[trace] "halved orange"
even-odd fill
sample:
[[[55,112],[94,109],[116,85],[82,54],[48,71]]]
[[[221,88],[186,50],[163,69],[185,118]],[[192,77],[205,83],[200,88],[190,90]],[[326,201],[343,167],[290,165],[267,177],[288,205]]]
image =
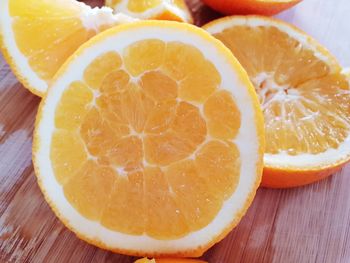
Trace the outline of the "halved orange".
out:
[[[229,15],[236,15],[240,14],[247,15],[252,14],[272,16],[292,7],[303,0],[204,0],[202,1],[215,10],[224,14]]]
[[[235,55],[246,70],[259,96],[265,118],[266,142],[265,167],[262,185],[269,187],[290,187],[303,185],[317,181],[333,173],[350,160],[350,92],[349,81],[341,71],[341,67],[329,52],[305,33],[287,23],[274,19],[256,16],[238,16],[220,19],[210,23],[204,27],[208,31],[223,42]]]
[[[118,13],[123,13],[136,18],[147,19],[172,20],[182,22],[192,23],[193,21],[191,14],[184,0],[105,0],[105,4],[110,7],[114,9]]]
[[[184,23],[164,21],[142,21],[119,26],[101,33],[82,46],[59,71],[40,107],[34,135],[33,156],[35,169],[39,184],[48,202],[59,218],[81,238],[100,247],[127,254],[147,256],[198,256],[211,246],[222,239],[240,220],[250,205],[260,181],[264,141],[262,116],[257,97],[247,75],[228,49],[204,30]]]
[[[59,68],[66,60],[79,46],[98,33],[105,29],[124,22],[128,22],[130,19],[123,15],[113,15],[111,9],[105,7],[100,9],[96,8],[93,9],[83,3],[73,0],[50,1],[44,0],[2,0],[0,3],[0,47],[6,59],[17,77],[22,83],[27,88],[33,93],[40,96],[44,95],[52,78]]]

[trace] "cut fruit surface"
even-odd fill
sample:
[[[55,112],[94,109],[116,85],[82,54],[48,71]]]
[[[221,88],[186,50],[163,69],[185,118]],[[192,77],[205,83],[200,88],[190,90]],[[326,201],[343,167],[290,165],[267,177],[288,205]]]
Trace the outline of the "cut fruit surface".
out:
[[[184,0],[105,0],[105,5],[112,8],[118,13],[123,13],[135,18],[144,19],[149,19],[170,20],[182,22],[192,23],[193,21],[191,14]]]
[[[37,118],[33,150],[35,169],[39,184],[49,203],[60,219],[81,238],[100,247],[127,254],[150,255],[198,256],[221,239],[238,223],[250,204],[260,182],[264,141],[262,116],[257,97],[247,75],[228,49],[222,44],[203,30],[187,24],[167,21],[144,21],[119,26],[101,33],[82,46],[59,71],[40,108]]]
[[[194,259],[190,259],[174,258],[161,258],[153,259],[143,258],[135,261],[135,263],[207,263],[206,261]]]
[[[204,0],[202,1],[215,10],[224,14],[229,15],[236,15],[240,14],[245,15],[252,15],[252,14],[269,16],[277,14],[298,4],[302,0],[233,0],[235,1],[229,0]]]
[[[83,3],[73,0],[52,1],[40,0],[5,0],[0,2],[0,46],[4,54],[7,61],[16,75],[23,85],[36,95],[42,96],[44,95],[51,80],[60,67],[67,59],[79,46],[98,33],[110,27],[131,20],[123,15],[113,15],[111,9],[105,7],[100,9],[96,8],[93,9]]]
[[[350,92],[349,81],[343,73],[337,61],[319,44],[304,33],[292,26],[279,20],[255,16],[242,17],[238,16],[221,19],[207,24],[204,28],[217,38],[221,40],[235,55],[247,72],[259,96],[265,118],[266,143],[265,166],[262,185],[269,187],[289,187],[307,184],[322,179],[337,170],[350,159]]]

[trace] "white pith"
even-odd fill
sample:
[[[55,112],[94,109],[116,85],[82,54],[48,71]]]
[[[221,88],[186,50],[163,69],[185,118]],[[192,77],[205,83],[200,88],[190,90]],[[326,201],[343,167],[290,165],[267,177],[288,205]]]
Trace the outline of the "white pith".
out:
[[[19,75],[28,83],[30,87],[43,94],[47,91],[48,85],[46,81],[38,76],[32,69],[27,58],[22,54],[17,45],[12,27],[13,18],[10,16],[9,9],[9,4],[11,0],[2,0],[0,3],[0,33],[2,36],[4,46],[7,50],[9,55],[16,64],[16,69]],[[122,14],[114,15],[112,9],[107,7],[99,8],[93,8],[81,2],[76,3],[81,6],[81,10],[80,18],[86,29],[90,29],[97,30],[100,25],[115,25],[134,21],[134,19]]]
[[[122,13],[119,13],[114,15],[112,9],[108,7],[104,7],[98,8],[99,7],[91,8],[90,7],[85,5],[85,7],[80,15],[80,18],[84,27],[87,29],[91,29],[97,31],[98,31],[100,26],[105,25],[116,25],[120,24],[133,22],[137,20],[133,18]]]
[[[280,85],[275,82],[272,73],[260,72],[256,77],[251,80],[255,88],[256,87],[260,87],[259,90],[255,89],[259,97],[262,107],[263,111],[268,104],[268,103],[276,100],[280,101],[297,100],[299,97],[299,92],[295,89],[291,88],[286,85]],[[284,92],[288,89],[288,93]],[[271,95],[272,91],[274,93]]]
[[[151,253],[155,251],[159,253],[171,253],[192,250],[209,243],[217,237],[236,217],[241,218],[240,212],[254,189],[257,180],[257,164],[259,160],[259,144],[257,130],[254,122],[257,118],[254,109],[254,103],[245,85],[235,70],[232,62],[222,55],[217,47],[199,34],[195,34],[189,31],[156,26],[133,27],[105,39],[83,50],[81,54],[74,59],[65,70],[65,74],[58,78],[50,89],[42,107],[42,118],[36,129],[38,147],[35,156],[39,176],[50,202],[55,205],[59,212],[78,233],[90,239],[98,240],[107,247],[146,253]],[[82,217],[67,201],[61,187],[56,180],[51,166],[50,153],[50,148],[54,123],[55,108],[61,97],[64,90],[72,81],[82,79],[83,75],[83,69],[88,65],[98,56],[107,51],[114,50],[120,53],[127,46],[136,41],[155,38],[164,41],[178,41],[195,46],[203,52],[204,57],[211,61],[218,70],[222,78],[222,86],[231,92],[237,105],[241,112],[241,125],[238,135],[234,141],[239,149],[241,160],[241,176],[235,192],[224,204],[217,216],[211,223],[202,229],[175,240],[158,240],[145,235],[141,236],[135,236],[111,231],[100,224]]]
[[[191,19],[188,12],[180,9],[170,0],[163,0],[160,4],[153,8],[148,9],[144,12],[133,12],[129,10],[128,5],[129,0],[124,0],[114,6],[111,6],[116,12],[120,12],[130,16],[142,19],[148,19],[156,17],[161,14],[166,10],[174,14],[185,22],[189,22],[192,20]]]
[[[322,168],[331,167],[336,164],[340,164],[346,161],[350,158],[350,126],[349,129],[349,136],[341,143],[337,149],[329,149],[325,152],[314,154],[305,153],[296,155],[291,155],[286,152],[281,152],[277,154],[273,154],[265,153],[264,158],[264,163],[266,167],[291,168],[299,170],[316,170]],[[237,26],[246,26],[253,27],[264,26],[268,27],[273,26],[284,32],[301,43],[305,47],[311,50],[316,57],[330,65],[331,73],[340,69],[339,67],[333,59],[323,54],[315,44],[313,40],[305,34],[299,32],[292,27],[285,23],[277,22],[274,20],[256,17],[244,17],[240,16],[240,17],[229,19],[224,19],[216,23],[210,23],[203,28],[212,34],[220,33],[227,29]],[[297,99],[298,95],[297,93],[287,94],[282,94],[282,91],[285,87],[271,85],[278,90],[276,100],[279,95],[282,95],[278,98],[282,100],[289,99]],[[268,73],[261,73],[255,80],[258,84],[261,78],[269,79]],[[345,70],[342,74],[346,74]]]

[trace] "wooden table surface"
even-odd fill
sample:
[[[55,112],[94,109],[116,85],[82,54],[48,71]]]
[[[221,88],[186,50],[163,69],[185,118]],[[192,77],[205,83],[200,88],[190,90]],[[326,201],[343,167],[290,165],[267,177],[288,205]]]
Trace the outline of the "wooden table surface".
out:
[[[241,262],[256,263],[271,262],[282,263],[307,262],[345,263],[350,262],[350,165],[328,179],[309,186],[290,190],[279,190],[259,189],[253,204],[239,225],[221,242],[208,251],[202,258],[212,263]],[[31,160],[32,131],[35,116],[40,99],[30,93],[19,84],[0,54],[0,262],[125,262],[133,262],[134,258],[111,253],[92,246],[80,240],[60,223],[46,203],[36,183]],[[296,24],[315,37],[335,54],[344,66],[350,65],[350,0],[331,1],[327,0],[305,0],[301,5],[280,15],[280,17]],[[196,1],[191,1],[190,5],[195,14],[197,24],[201,24],[218,15]],[[89,2],[93,4],[98,4],[97,0]]]

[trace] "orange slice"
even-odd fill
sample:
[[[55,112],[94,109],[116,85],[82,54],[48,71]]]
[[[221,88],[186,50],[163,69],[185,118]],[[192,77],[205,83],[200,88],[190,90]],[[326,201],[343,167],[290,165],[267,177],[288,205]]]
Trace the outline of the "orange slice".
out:
[[[208,263],[205,261],[195,259],[191,259],[173,258],[163,258],[153,259],[143,258],[135,261],[135,263]]]
[[[50,1],[44,0],[4,0],[0,2],[0,46],[2,51],[15,74],[25,87],[35,94],[41,96],[45,94],[49,84],[57,70],[78,47],[93,36],[107,28],[131,20],[123,15],[113,15],[111,9],[105,7],[101,9],[95,8],[93,9],[83,3],[73,0]]]
[[[235,55],[246,70],[259,96],[265,118],[266,142],[265,167],[262,185],[269,187],[290,187],[302,185],[317,181],[331,174],[347,162],[350,158],[350,93],[349,82],[341,71],[341,67],[328,51],[314,40],[296,28],[284,22],[270,18],[254,16],[242,17],[238,16],[220,19],[206,25],[205,29],[223,42]]]
[[[191,14],[184,0],[105,0],[106,6],[113,8],[116,12],[120,12],[132,17],[143,19],[151,19],[168,20],[172,20],[182,22],[192,23],[193,21]]]
[[[277,14],[283,11],[292,7],[301,2],[301,0],[233,0],[235,1],[229,0],[204,0],[202,1],[215,10],[224,14],[230,15],[245,14],[243,15],[254,14],[265,15],[269,16]]]
[[[59,71],[38,113],[34,139],[33,155],[36,173],[41,189],[52,208],[60,219],[81,238],[100,247],[127,254],[153,256],[198,256],[225,236],[239,221],[252,201],[259,183],[262,170],[263,140],[263,121],[257,97],[246,74],[227,48],[203,30],[185,23],[162,21],[144,21],[119,26],[101,33],[79,49]]]

